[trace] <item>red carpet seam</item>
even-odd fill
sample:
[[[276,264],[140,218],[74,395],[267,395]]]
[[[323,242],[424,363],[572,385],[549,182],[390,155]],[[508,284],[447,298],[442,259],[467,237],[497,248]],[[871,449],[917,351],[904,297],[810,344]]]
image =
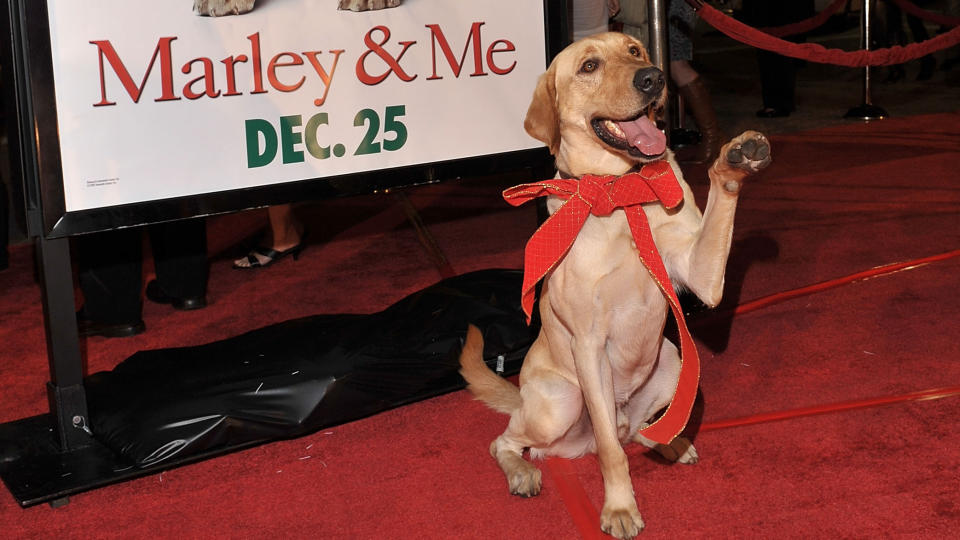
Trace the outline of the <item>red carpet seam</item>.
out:
[[[690,320],[690,326],[700,326],[710,323],[713,319],[726,316],[743,314],[774,305],[799,297],[805,296],[846,285],[873,278],[913,269],[933,263],[960,256],[960,250],[954,250],[948,252],[904,262],[888,264],[834,279],[799,288],[773,294],[740,304],[731,309],[709,312],[705,316]]]
[[[872,278],[912,269],[932,263],[960,256],[960,250],[955,250],[944,253],[904,262],[889,264],[835,279],[822,282],[808,286],[763,297],[737,306],[734,310],[734,314],[742,314],[797,297],[811,294]]]
[[[960,395],[960,386],[949,387],[932,389],[891,396],[886,396],[833,403],[766,413],[703,423],[699,428],[699,432],[772,422],[790,419],[879,406],[910,401],[921,401],[941,399]]]

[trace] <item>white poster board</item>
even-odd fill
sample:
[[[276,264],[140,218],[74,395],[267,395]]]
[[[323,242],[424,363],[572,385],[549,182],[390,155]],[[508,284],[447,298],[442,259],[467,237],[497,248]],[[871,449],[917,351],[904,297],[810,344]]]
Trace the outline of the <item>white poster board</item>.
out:
[[[546,55],[543,0],[405,0],[400,7],[360,13],[338,10],[336,0],[260,0],[252,12],[238,16],[202,17],[192,13],[193,0],[48,0],[49,21],[65,200],[68,212],[530,149],[543,146],[523,132],[523,120],[538,76],[544,71]]]

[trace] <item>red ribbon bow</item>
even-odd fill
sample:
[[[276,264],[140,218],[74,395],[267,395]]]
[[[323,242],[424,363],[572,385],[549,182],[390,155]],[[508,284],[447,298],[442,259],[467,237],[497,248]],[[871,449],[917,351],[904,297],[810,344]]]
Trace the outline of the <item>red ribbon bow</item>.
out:
[[[639,171],[620,176],[600,176],[586,175],[579,179],[557,179],[507,188],[502,194],[508,203],[517,206],[539,197],[554,195],[567,200],[534,234],[526,245],[522,291],[522,306],[529,324],[535,295],[535,286],[567,253],[589,215],[607,216],[620,207],[624,210],[641,260],[668,301],[678,325],[681,349],[681,370],[673,401],[660,419],[639,432],[657,443],[667,444],[685,428],[696,396],[700,367],[696,348],[685,322],[677,296],[656,246],[642,204],[660,201],[666,208],[676,208],[683,200],[684,193],[670,164],[663,160],[643,165]]]

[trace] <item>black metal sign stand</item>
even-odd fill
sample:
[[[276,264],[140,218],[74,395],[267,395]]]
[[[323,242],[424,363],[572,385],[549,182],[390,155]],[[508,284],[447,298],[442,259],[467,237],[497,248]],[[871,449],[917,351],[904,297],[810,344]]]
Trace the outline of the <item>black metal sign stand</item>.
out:
[[[55,115],[50,109],[35,109],[32,97],[34,85],[46,86],[46,91],[53,91],[42,70],[31,70],[31,61],[49,60],[49,48],[38,47],[24,36],[28,17],[37,17],[41,2],[31,2],[25,5],[18,0],[9,0],[3,5],[2,20],[5,35],[3,65],[7,79],[4,83],[7,110],[11,117],[9,142],[13,175],[24,179],[28,233],[35,238],[36,261],[40,276],[50,379],[47,386],[50,413],[0,425],[0,476],[21,505],[28,506],[43,502],[63,502],[68,495],[123,479],[123,467],[112,453],[93,439],[87,426],[87,405],[83,382],[83,367],[75,315],[75,299],[68,237],[48,238],[44,233],[39,176],[41,168],[59,167],[59,152],[51,151],[39,156],[40,148],[25,142],[55,135],[56,126]]]
[[[47,387],[51,413],[0,425],[0,476],[22,507],[44,502],[63,503],[68,495],[133,477],[137,471],[118,463],[115,455],[92,438],[87,425],[87,406],[83,383],[83,362],[80,354],[77,325],[74,313],[74,293],[68,240],[64,238],[49,240],[41,236],[36,241],[38,264],[42,278],[44,317],[50,377]]]

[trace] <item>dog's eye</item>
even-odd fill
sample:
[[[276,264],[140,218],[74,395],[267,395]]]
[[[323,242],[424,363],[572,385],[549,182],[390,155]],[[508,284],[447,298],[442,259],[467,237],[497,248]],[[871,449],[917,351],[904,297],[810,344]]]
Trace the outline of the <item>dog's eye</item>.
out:
[[[637,57],[641,56],[640,49],[636,46],[631,46],[629,50],[629,53],[633,56],[637,56]]]
[[[581,66],[580,71],[584,73],[590,73],[594,71],[599,67],[599,63],[594,60],[586,60]]]

